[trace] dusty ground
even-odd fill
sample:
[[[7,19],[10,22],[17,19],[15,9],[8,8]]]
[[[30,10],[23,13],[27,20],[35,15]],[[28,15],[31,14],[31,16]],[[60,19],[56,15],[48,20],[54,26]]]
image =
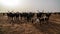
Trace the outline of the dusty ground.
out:
[[[5,16],[0,16],[0,34],[60,34],[60,19],[59,21],[60,17],[56,18],[58,17],[55,17],[56,15],[53,16],[51,16],[49,22],[45,24],[43,22],[41,25],[39,24],[25,23],[19,24],[9,24],[9,23],[6,16],[4,17]],[[18,21],[17,20],[17,22],[18,22]]]

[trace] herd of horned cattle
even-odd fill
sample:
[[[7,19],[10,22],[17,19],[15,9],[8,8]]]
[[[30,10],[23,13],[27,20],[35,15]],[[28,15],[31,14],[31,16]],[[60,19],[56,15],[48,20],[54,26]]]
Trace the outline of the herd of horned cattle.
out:
[[[41,24],[42,22],[48,23],[49,22],[49,18],[51,16],[52,13],[41,13],[41,12],[40,13],[32,13],[30,12],[30,13],[19,13],[18,11],[17,13],[12,13],[10,12],[10,13],[6,13],[8,17],[9,20],[9,17],[13,19],[10,20],[10,22],[14,22],[15,21],[14,16],[16,19],[17,22],[19,21],[20,23],[22,19],[24,23],[24,20],[28,22],[32,22],[33,24],[35,21],[36,23],[40,23]],[[19,17],[21,18],[19,19]],[[23,20],[24,17],[24,20]],[[60,13],[59,13],[60,14]]]

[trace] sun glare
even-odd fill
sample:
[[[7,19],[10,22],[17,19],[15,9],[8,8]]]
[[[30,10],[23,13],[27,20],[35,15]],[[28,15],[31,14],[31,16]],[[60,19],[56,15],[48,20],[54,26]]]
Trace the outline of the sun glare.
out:
[[[24,5],[23,4],[23,0],[0,0],[0,4],[1,2],[2,6],[9,7],[16,7]]]

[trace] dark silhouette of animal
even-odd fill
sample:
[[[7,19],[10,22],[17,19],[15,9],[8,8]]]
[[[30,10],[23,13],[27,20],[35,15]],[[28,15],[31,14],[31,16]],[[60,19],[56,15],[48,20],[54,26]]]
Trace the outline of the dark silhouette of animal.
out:
[[[33,19],[34,13],[28,13],[27,18],[28,23],[30,20],[31,22],[32,17]]]
[[[37,13],[37,20],[38,18],[41,24],[42,18],[41,20],[42,16],[43,13]]]
[[[41,18],[40,21],[43,22],[48,22],[49,18],[51,15],[51,13],[43,13]]]
[[[19,15],[22,21],[23,13],[19,13]]]
[[[15,21],[13,19],[15,17],[15,14],[10,12],[11,13],[7,13],[8,18],[11,17],[12,19],[11,21]]]
[[[17,12],[16,14],[15,12],[16,21],[19,21],[19,14],[21,14]]]
[[[5,15],[5,13],[2,14]]]
[[[15,13],[16,18],[20,17],[19,16],[19,13]]]
[[[47,20],[49,20],[49,18],[51,15],[51,13],[46,13],[46,17],[48,17]]]
[[[42,15],[42,13],[37,13],[37,18],[40,18]]]
[[[31,17],[32,18],[34,14],[32,13],[20,13],[20,17],[24,17],[26,21],[27,19],[28,23],[30,19],[31,21]]]

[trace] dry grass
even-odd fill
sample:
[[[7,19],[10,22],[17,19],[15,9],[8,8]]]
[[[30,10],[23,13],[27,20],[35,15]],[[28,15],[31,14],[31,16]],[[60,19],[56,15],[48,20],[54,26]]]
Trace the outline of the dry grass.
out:
[[[2,16],[0,17],[0,34],[60,34],[60,24],[59,23],[58,24],[52,21],[51,20],[55,20],[55,19],[51,18],[50,22],[49,23],[46,23],[46,24],[42,23],[41,25],[40,24],[25,23],[25,22],[21,24],[9,24],[9,22],[7,21],[7,17]],[[58,19],[58,18],[55,18]],[[58,21],[58,20],[56,22]],[[52,16],[51,16],[52,17]],[[60,17],[59,18],[60,18]]]

